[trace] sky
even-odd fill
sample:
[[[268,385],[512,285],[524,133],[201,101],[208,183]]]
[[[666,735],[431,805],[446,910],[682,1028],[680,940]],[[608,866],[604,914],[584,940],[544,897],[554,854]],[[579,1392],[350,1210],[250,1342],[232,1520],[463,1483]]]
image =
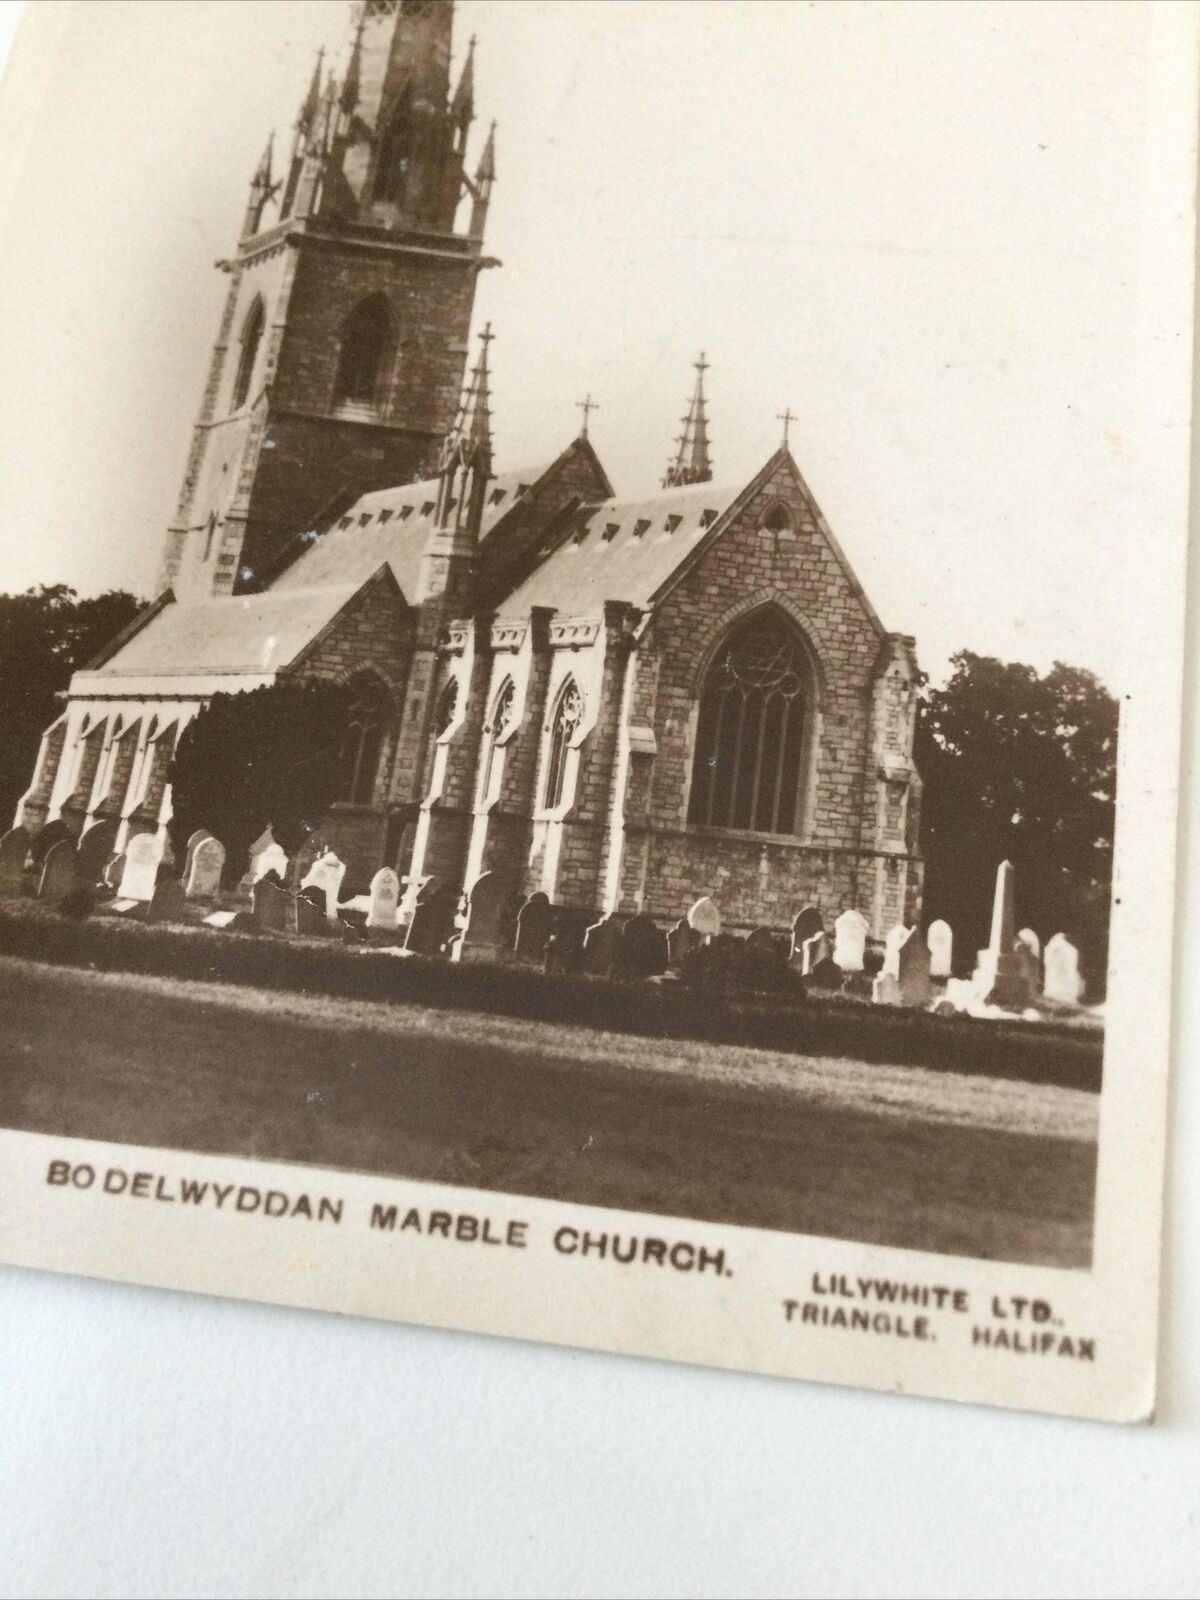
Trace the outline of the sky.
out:
[[[491,319],[498,470],[548,460],[579,430],[578,400],[593,394],[592,439],[620,493],[643,494],[660,478],[704,350],[716,478],[747,479],[778,445],[785,406],[797,462],[887,628],[916,635],[921,662],[937,679],[960,647],[1045,667],[1060,659],[1120,684],[1121,568],[1133,537],[1137,304],[1151,14],[1139,0],[893,4],[734,0],[460,0],[455,53],[477,34],[475,150],[496,117],[499,173],[486,246],[504,264],[481,275],[475,326]],[[233,251],[252,170],[272,126],[285,144],[319,44],[344,51],[351,9],[345,0],[96,0],[70,9],[39,107],[0,99],[0,139],[21,154],[0,246],[0,591],[64,580],[86,594],[117,585],[148,596],[178,488],[226,281],[213,264]]]

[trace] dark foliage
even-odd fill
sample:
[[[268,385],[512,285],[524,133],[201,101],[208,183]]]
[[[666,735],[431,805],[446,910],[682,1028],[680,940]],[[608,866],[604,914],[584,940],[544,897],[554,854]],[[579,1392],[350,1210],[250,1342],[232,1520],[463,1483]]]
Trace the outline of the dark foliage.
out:
[[[42,734],[61,711],[63,696],[73,674],[133,620],[144,603],[124,591],[113,591],[81,600],[72,588],[59,584],[0,596],[0,831],[10,823],[15,807],[30,782]]]
[[[207,828],[226,845],[226,874],[236,877],[244,867],[248,847],[268,824],[278,842],[291,853],[326,814],[337,792],[341,743],[351,707],[352,692],[343,685],[322,680],[288,680],[237,694],[217,694],[182,733],[170,770],[174,814],[170,829],[175,856],[182,860],[187,838],[197,828]]]
[[[924,918],[945,918],[954,929],[956,964],[969,964],[987,940],[996,869],[1004,858],[1015,863],[1017,924],[1032,927],[1044,941],[1061,930],[1078,946],[1092,997],[1103,993],[1111,887],[1118,702],[1091,673],[1059,663],[1043,676],[1028,666],[962,652],[953,657],[954,672],[945,688],[925,690],[918,727],[916,757],[924,782],[921,835],[926,864]]]
[[[360,1000],[426,1005],[664,1038],[686,1038],[750,1046],[792,1054],[829,1055],[1058,1084],[1093,1091],[1100,1090],[1102,1038],[1099,1030],[1072,1026],[951,1017],[810,995],[799,1003],[782,997],[747,999],[675,985],[622,982],[580,975],[545,975],[533,968],[491,963],[461,964],[413,956],[401,961],[367,947],[193,928],[125,924],[103,916],[77,924],[12,904],[0,908],[0,951],[37,960],[114,971],[206,980]]]

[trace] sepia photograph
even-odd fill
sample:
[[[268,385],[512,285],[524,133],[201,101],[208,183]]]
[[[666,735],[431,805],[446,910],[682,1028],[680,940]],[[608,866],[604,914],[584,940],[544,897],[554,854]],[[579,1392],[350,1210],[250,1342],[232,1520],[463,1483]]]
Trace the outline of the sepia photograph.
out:
[[[1048,1273],[1083,1297],[1096,1287],[1099,1168],[1144,1188],[1108,1254],[1157,1275],[1186,535],[1186,391],[1147,376],[1148,310],[1162,309],[1148,254],[1191,270],[1188,226],[1158,249],[1153,170],[1164,9],[1131,4],[928,6],[321,0],[317,4],[92,5],[71,11],[14,181],[3,250],[0,613],[0,1117],[22,1245],[7,1258],[39,1265],[35,1215],[71,1231],[102,1211],[105,1250],[68,1268],[175,1283],[201,1217],[222,1257],[277,1223],[282,1275],[304,1240],[346,1232],[361,1193],[364,1234],[438,1248],[469,1279],[468,1244],[495,1269],[534,1245],[652,1297],[677,1277],[731,1296],[755,1234],[806,1240],[803,1270],[768,1289],[778,1338],[857,1339],[847,1361],[867,1365],[880,1338],[937,1342],[927,1311],[958,1319],[972,1360],[1025,1358],[1016,1403],[1038,1405],[1046,1368],[1095,1366],[1098,1322],[1060,1316]],[[1172,462],[1152,471],[1144,450],[1147,389],[1173,411]],[[1110,1339],[1153,1367],[1152,1291],[1127,1342],[1112,1296]],[[537,1337],[529,1283],[486,1326]],[[672,1354],[614,1311],[604,1346]],[[232,1293],[311,1302],[237,1267]],[[463,1326],[460,1311],[423,1312],[419,1286],[389,1314]],[[988,1398],[986,1377],[926,1385]],[[1013,1270],[985,1313],[989,1267]],[[1126,1132],[1139,1073],[1146,1126]],[[137,58],[144,94],[120,89]]]

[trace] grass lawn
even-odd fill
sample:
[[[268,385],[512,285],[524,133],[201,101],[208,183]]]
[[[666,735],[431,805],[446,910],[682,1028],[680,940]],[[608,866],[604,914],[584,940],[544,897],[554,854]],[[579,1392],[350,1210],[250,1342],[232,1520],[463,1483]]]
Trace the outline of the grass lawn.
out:
[[[1097,1098],[1083,1089],[676,1039],[660,1040],[396,1002],[355,1001],[197,981],[71,969],[0,957],[0,1125],[45,1132],[329,1166],[942,1252],[1086,1267],[1091,1249]]]

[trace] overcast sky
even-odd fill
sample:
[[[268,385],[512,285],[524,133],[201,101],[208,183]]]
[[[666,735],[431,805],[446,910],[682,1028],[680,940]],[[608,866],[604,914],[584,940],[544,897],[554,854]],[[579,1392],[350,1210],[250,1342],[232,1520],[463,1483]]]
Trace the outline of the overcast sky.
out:
[[[600,402],[591,435],[620,492],[643,493],[662,473],[701,347],[707,352],[716,477],[747,478],[779,443],[778,411],[792,407],[795,457],[888,628],[915,633],[922,661],[937,676],[959,646],[1046,666],[1057,658],[1093,668],[1117,687],[1121,550],[1129,539],[1134,317],[1150,7],[1133,0],[1104,3],[792,4],[776,0],[462,0],[455,55],[478,33],[476,150],[492,115],[499,121],[499,176],[487,245],[505,264],[482,275],[476,320],[492,319],[497,457],[501,469],[548,459],[578,430],[576,402],[589,389]],[[38,123],[24,131],[25,169],[1,247],[0,590],[65,579],[87,594],[112,585],[149,593],[175,498],[226,280],[212,265],[234,248],[251,172],[272,125],[285,143],[319,43],[343,49],[351,7],[342,0],[173,0],[172,5],[98,1],[74,8]]]

